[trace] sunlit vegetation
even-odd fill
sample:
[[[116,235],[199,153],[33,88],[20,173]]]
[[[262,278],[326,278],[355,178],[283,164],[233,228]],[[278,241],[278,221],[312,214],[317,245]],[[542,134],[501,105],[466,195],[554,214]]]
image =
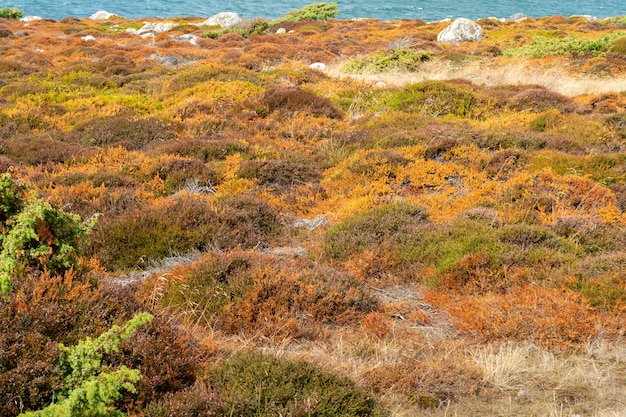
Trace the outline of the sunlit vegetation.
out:
[[[276,21],[252,20],[230,29],[197,27],[198,18],[176,18],[173,29],[145,39],[124,30],[142,28],[143,21],[96,22],[81,18],[24,23],[3,18],[0,75],[0,417],[24,415],[240,416],[398,416],[551,415],[618,416],[625,408],[626,243],[626,58],[624,17],[589,21],[582,17],[527,19],[516,24],[481,18],[486,37],[477,44],[438,45],[435,37],[447,24],[417,21],[335,20],[337,3],[316,3]],[[316,61],[329,65],[327,72],[309,68]]]

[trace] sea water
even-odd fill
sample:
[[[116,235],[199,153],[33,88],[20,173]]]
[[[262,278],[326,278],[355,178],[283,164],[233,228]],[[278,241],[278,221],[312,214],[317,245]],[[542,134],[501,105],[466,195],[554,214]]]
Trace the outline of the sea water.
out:
[[[478,0],[472,1],[450,0],[401,0],[395,1],[373,0],[338,0],[340,13],[338,19],[364,18],[374,18],[382,20],[415,19],[433,21],[449,18],[463,17],[474,19],[485,17],[508,17],[516,13],[522,13],[531,17],[558,15],[568,16],[575,15],[590,15],[598,17],[612,17],[626,14],[626,0],[497,0]],[[271,19],[279,17],[291,10],[298,9],[317,0],[260,1],[256,0],[225,1],[221,0],[130,0],[125,1],[111,0],[86,1],[82,0],[14,0],[13,4],[7,4],[6,0],[0,4],[23,9],[25,15],[56,19],[61,19],[68,16],[79,17],[87,17],[99,10],[104,10],[127,18],[192,16],[207,17],[226,11],[235,12],[245,18],[261,17]]]

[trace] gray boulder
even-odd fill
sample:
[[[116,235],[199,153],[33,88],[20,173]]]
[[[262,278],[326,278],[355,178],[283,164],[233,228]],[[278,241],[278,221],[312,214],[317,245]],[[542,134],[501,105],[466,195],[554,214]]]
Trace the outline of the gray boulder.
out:
[[[223,28],[230,28],[239,24],[243,21],[237,13],[231,12],[222,12],[210,17],[205,21],[199,24],[199,26],[219,26]]]
[[[483,36],[483,32],[481,26],[471,20],[464,18],[457,18],[454,22],[441,32],[438,34],[437,41],[441,43],[454,44],[459,44],[465,42],[476,42],[481,40]]]

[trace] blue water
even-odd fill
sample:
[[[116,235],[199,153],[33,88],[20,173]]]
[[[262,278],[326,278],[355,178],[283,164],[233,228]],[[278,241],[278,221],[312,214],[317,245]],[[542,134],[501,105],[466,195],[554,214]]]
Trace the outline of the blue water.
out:
[[[421,19],[432,21],[448,18],[463,17],[474,19],[482,17],[507,17],[519,12],[534,17],[557,15],[569,16],[574,15],[591,15],[599,17],[608,17],[626,14],[626,0],[529,0],[525,1],[507,0],[479,0],[475,1],[443,0],[434,1],[420,0],[381,1],[369,0],[338,0],[340,13],[338,18],[343,19],[367,17],[383,20],[408,19]],[[154,17],[197,16],[208,17],[219,12],[230,11],[238,13],[245,18],[263,17],[268,19],[280,17],[291,10],[299,8],[319,0],[290,0],[275,2],[252,0],[229,1],[219,0],[132,0],[128,1],[110,0],[89,1],[73,0],[14,0],[14,4],[2,2],[23,9],[25,14],[57,19],[61,19],[66,16],[87,17],[99,10],[105,10],[129,18]]]

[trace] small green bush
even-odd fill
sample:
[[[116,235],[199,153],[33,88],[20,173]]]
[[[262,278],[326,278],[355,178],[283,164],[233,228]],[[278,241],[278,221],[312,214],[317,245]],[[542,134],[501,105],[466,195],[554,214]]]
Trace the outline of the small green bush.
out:
[[[68,213],[28,194],[25,187],[16,183],[9,173],[0,175],[0,294],[7,297],[11,290],[11,279],[23,269],[30,267],[43,271],[62,272],[77,266],[77,256],[91,226],[83,224],[79,216]]]
[[[394,71],[409,72],[415,71],[420,63],[432,60],[433,57],[431,53],[426,51],[417,51],[406,47],[401,49],[392,49],[363,58],[350,61],[344,65],[343,69],[345,72],[358,74],[369,73],[381,73]]]
[[[587,39],[571,36],[565,38],[537,37],[533,41],[515,49],[508,49],[502,52],[504,56],[513,57],[525,57],[540,58],[546,56],[556,56],[568,54],[588,54],[592,56],[601,57],[606,55],[611,50],[618,39],[624,37],[624,32],[607,34],[595,39]]]
[[[8,7],[4,7],[0,9],[0,18],[19,19],[23,17],[23,10],[15,8]]]
[[[377,409],[375,399],[348,379],[322,371],[305,362],[295,362],[280,360],[262,354],[248,353],[237,355],[228,359],[213,371],[210,377],[211,385],[221,394],[230,415],[253,416],[274,416],[278,415],[332,417],[358,417],[379,416],[383,413]]]
[[[115,370],[103,366],[103,355],[117,351],[120,343],[129,338],[132,332],[138,327],[152,320],[153,316],[148,313],[138,313],[122,328],[116,325],[96,339],[87,338],[79,342],[77,346],[69,348],[59,343],[60,356],[58,368],[60,372],[64,377],[64,389],[59,395],[58,400],[40,411],[22,413],[19,417],[64,417],[79,416],[102,417],[122,417],[126,415],[112,405],[121,399],[125,393],[137,393],[134,384],[140,380],[141,376],[139,371],[122,366]]]
[[[339,12],[337,3],[335,2],[326,3],[322,2],[318,2],[306,6],[300,9],[291,11],[281,18],[277,19],[271,22],[274,24],[286,21],[291,22],[295,22],[305,20],[326,20],[329,18],[335,17]]]

